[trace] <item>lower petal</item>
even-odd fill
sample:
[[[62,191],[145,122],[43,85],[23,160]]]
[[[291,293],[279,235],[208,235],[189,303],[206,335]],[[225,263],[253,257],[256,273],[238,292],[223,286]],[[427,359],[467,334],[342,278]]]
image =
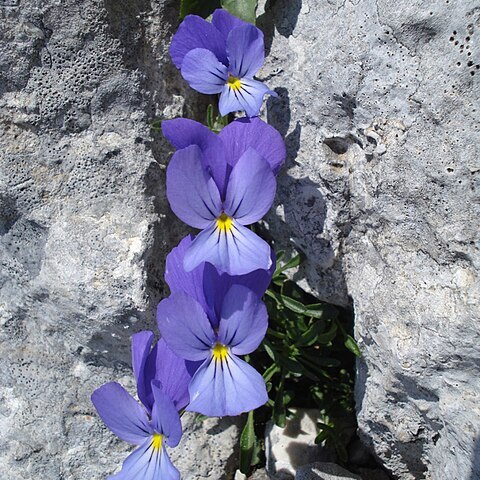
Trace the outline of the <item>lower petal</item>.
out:
[[[232,88],[226,84],[221,91],[219,106],[220,114],[225,115],[228,113],[240,110],[245,111],[248,117],[254,117],[258,114],[262,105],[264,95],[268,93],[274,96],[278,95],[274,92],[269,90],[267,86],[261,82],[252,79],[242,78],[240,80],[241,86],[237,89]]]
[[[252,367],[231,353],[223,360],[216,360],[212,357],[201,366],[193,378],[189,388],[191,400],[187,410],[210,416],[234,416],[254,409],[266,403],[268,397],[263,377]]]
[[[109,477],[109,480],[133,480],[140,478],[143,480],[179,480],[180,476],[179,472],[172,464],[164,447],[158,448],[154,448],[151,436],[146,442],[127,457],[123,464],[120,472]]]

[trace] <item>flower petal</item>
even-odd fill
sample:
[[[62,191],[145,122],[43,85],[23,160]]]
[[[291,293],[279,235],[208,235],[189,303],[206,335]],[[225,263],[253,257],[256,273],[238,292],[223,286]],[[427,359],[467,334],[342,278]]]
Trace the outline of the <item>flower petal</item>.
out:
[[[181,72],[184,79],[189,83],[190,87],[201,93],[208,94],[213,94],[220,93],[228,78],[228,72],[225,65],[218,61],[217,58],[211,51],[201,48],[191,50],[185,56],[182,63]]]
[[[213,356],[206,360],[195,374],[189,387],[191,401],[187,410],[201,413],[210,416],[232,416],[252,410],[266,403],[268,397],[263,377],[252,367],[229,352],[227,359],[214,361]]]
[[[206,307],[206,303],[203,288],[204,265],[201,265],[194,269],[188,272],[184,270],[183,263],[185,254],[188,248],[192,243],[194,238],[191,234],[181,240],[177,247],[173,248],[171,252],[167,255],[165,271],[165,280],[170,288],[171,293],[179,292],[183,292],[195,299],[202,307]]]
[[[208,305],[208,314],[213,327],[217,327],[221,317],[221,311],[225,295],[233,285],[242,285],[254,292],[259,299],[262,297],[269,285],[274,271],[276,262],[274,254],[272,249],[271,253],[272,257],[272,264],[269,270],[260,269],[244,275],[231,275],[219,272],[216,267],[209,263],[204,263],[203,286],[206,302]]]
[[[175,152],[167,168],[167,197],[174,213],[183,221],[193,227],[204,228],[210,225],[212,220],[216,218],[221,211],[221,203],[219,191],[213,179],[207,172],[202,164],[202,154],[200,149],[196,144]]]
[[[166,443],[170,446],[173,447],[177,446],[182,436],[182,428],[180,418],[176,408],[172,400],[162,388],[160,382],[154,380],[152,383],[152,388],[154,400],[152,411],[152,424],[156,432],[164,435]]]
[[[147,409],[150,414],[153,399],[149,399],[149,393],[151,397],[150,380],[155,377],[155,372],[154,365],[152,370],[151,362],[147,362],[150,352],[154,336],[151,331],[143,331],[132,335],[132,365],[134,374],[137,384],[137,393],[140,400]]]
[[[226,44],[223,34],[209,22],[196,15],[187,15],[180,25],[172,40],[170,47],[170,54],[173,62],[178,69],[180,69],[185,56],[190,51],[197,48],[203,48],[212,52],[222,63],[227,64],[226,49]]]
[[[119,384],[115,382],[111,382],[101,386],[93,392],[91,399],[98,413],[108,428],[120,438],[126,442],[138,445],[143,443],[146,437],[152,434],[152,430],[146,412],[128,392]]]
[[[166,299],[162,300],[158,306],[157,311],[157,323],[162,336],[168,345],[176,354],[185,359],[193,361],[205,360],[211,347],[215,342],[215,336],[207,316],[199,303],[191,297],[182,292],[176,292]]]
[[[212,23],[221,33],[226,41],[231,30],[237,27],[248,25],[248,23],[243,21],[231,14],[225,9],[218,9],[213,12],[212,19]]]
[[[270,248],[267,243],[250,230],[233,219],[231,228],[228,232],[220,230],[215,223],[208,228],[199,233],[186,252],[184,260],[184,269],[190,271],[202,262],[212,263],[219,271],[234,275],[243,275],[259,269],[268,270],[272,264]]]
[[[169,397],[173,402],[177,410],[182,409],[189,402],[188,389],[188,385],[196,369],[199,365],[193,362],[187,361],[175,354],[167,345],[163,337],[157,343],[147,358],[144,369],[143,377],[140,378],[143,386],[141,391],[139,382],[137,389],[142,392],[142,397],[139,397],[147,408],[149,412],[151,412],[154,400],[151,384],[152,380],[158,381],[162,389]]]
[[[245,152],[249,147],[253,147],[259,154],[267,160],[274,174],[277,174],[286,158],[286,149],[285,144],[279,132],[258,117],[252,118],[241,118],[232,122],[221,130],[218,136],[222,139],[225,151],[230,165],[234,166],[238,160]]]
[[[157,480],[161,478],[163,480],[180,480],[180,475],[178,471],[172,464],[164,447],[160,448],[153,448],[153,437],[149,437],[142,445],[128,456],[124,462],[121,471],[117,474],[108,477],[109,480],[132,480],[141,478],[143,480]]]
[[[180,473],[172,463],[167,453],[165,448],[162,448],[161,454],[160,467],[160,475],[155,480],[161,479],[162,480],[180,480]]]
[[[261,219],[269,210],[274,200],[276,189],[276,179],[267,161],[254,150],[250,147],[242,156],[233,168],[228,181],[224,206],[224,210],[226,214],[234,218],[243,225],[248,225]]]
[[[173,145],[177,149],[185,148],[193,144],[197,145],[202,151],[202,161],[207,170],[211,174],[215,181],[220,192],[223,193],[227,171],[227,162],[225,152],[225,148],[221,139],[207,127],[198,122],[189,119],[181,118],[177,118],[172,120],[166,120],[162,122],[162,131],[164,135]]]
[[[229,62],[229,70],[235,77],[242,78],[252,78],[264,63],[264,39],[262,31],[250,24],[247,24],[242,26],[232,29],[228,35],[226,48]]]
[[[274,96],[278,95],[274,92],[269,90],[267,86],[261,82],[252,79],[242,78],[240,80],[241,87],[237,89],[232,88],[227,84],[222,89],[219,101],[219,108],[221,115],[225,115],[231,112],[240,111],[245,111],[248,117],[254,117],[258,114],[262,105],[264,95],[268,93]]]
[[[226,294],[223,303],[218,335],[218,341],[230,348],[233,354],[242,355],[253,352],[259,345],[265,336],[268,324],[268,316],[265,305],[257,296],[254,292],[241,285],[233,285]]]

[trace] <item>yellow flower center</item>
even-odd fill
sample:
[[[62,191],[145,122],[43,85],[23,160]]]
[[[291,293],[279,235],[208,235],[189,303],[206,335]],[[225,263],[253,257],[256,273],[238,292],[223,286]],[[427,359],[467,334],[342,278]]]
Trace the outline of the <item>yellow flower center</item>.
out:
[[[156,433],[153,434],[152,444],[152,448],[155,450],[160,450],[162,446],[163,439],[163,435]]]
[[[234,75],[229,75],[229,77],[227,81],[227,85],[233,90],[237,91],[241,89],[242,85],[240,79],[237,77],[232,76]]]
[[[228,355],[228,349],[225,345],[218,343],[216,343],[212,351],[214,359],[222,361],[225,360]]]
[[[217,218],[216,223],[217,221],[217,226],[220,230],[225,232],[225,233],[231,230],[233,221],[231,217],[230,217],[224,213],[223,213]]]

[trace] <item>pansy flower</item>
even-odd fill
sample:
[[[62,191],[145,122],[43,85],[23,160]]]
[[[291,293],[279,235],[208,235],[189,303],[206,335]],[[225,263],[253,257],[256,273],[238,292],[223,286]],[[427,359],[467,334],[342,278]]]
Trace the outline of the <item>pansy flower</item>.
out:
[[[283,140],[277,131],[258,118],[233,121],[217,135],[204,126],[191,120],[179,119],[162,122],[163,133],[178,149],[172,157],[167,170],[167,197],[174,213],[188,225],[202,230],[185,254],[184,267],[188,272],[203,262],[212,263],[218,269],[231,275],[242,275],[258,269],[268,270],[271,266],[271,251],[267,243],[246,227],[262,218],[271,206],[275,195],[276,185],[275,176],[285,159],[285,148]]]
[[[124,441],[140,446],[124,460],[121,472],[108,478],[119,480],[135,480],[139,478],[143,480],[180,480],[180,475],[169,459],[165,446],[174,447],[178,445],[182,434],[182,429],[178,410],[184,407],[188,401],[187,387],[191,377],[188,367],[193,367],[172,352],[163,340],[159,341],[151,352],[150,349],[154,335],[150,332],[141,332],[132,337],[132,361],[137,384],[138,394],[143,404],[143,408],[119,383],[111,382],[103,385],[93,392],[91,399],[99,415],[111,431]]]
[[[242,110],[250,117],[258,115],[265,93],[276,96],[266,85],[252,78],[264,64],[264,38],[261,30],[233,16],[225,10],[219,9],[213,13],[211,23],[196,15],[187,15],[171,41],[170,54],[175,65],[192,88],[204,94],[220,94],[219,107],[222,116],[232,112]]]
[[[168,255],[166,278],[172,292],[170,297],[160,302],[157,312],[157,321],[162,337],[176,354],[187,360],[203,362],[194,375],[189,385],[190,402],[186,409],[211,416],[237,415],[263,405],[268,399],[264,380],[258,372],[239,357],[255,350],[265,336],[268,321],[266,309],[260,297],[267,287],[272,272],[258,271],[242,277],[232,277],[216,272],[213,266],[200,266],[190,273],[176,269],[183,264],[183,257],[192,238],[187,237]]]

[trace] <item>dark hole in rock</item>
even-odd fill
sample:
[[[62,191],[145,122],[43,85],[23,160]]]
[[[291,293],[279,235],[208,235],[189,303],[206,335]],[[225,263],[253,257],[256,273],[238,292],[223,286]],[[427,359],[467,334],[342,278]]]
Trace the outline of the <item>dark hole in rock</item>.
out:
[[[339,155],[344,154],[346,153],[349,147],[350,142],[344,138],[340,137],[333,137],[331,138],[327,138],[324,140],[324,144],[328,146],[333,152]]]

